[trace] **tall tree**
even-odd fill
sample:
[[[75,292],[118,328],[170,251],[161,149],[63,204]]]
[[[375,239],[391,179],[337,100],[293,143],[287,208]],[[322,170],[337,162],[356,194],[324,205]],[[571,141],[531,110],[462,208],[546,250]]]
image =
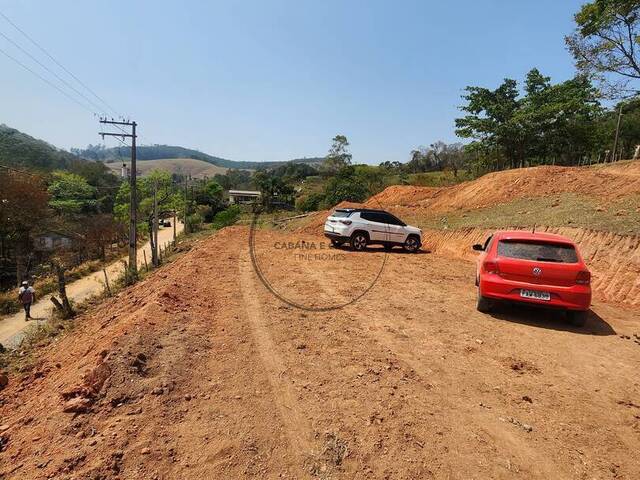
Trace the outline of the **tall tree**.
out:
[[[549,78],[543,75],[535,68],[527,74],[524,84],[524,95],[520,96],[516,82],[508,79],[496,91],[478,87],[467,87],[468,94],[462,97],[468,102],[461,109],[468,114],[456,120],[458,136],[475,140],[467,148],[468,152],[472,151],[479,160],[482,168],[499,169],[547,163],[575,164],[599,147],[595,124],[601,118],[601,109],[598,99],[598,92],[585,75],[579,75],[574,78],[558,84],[552,84]]]
[[[323,169],[327,172],[333,174],[337,172],[342,168],[351,164],[352,156],[350,152],[348,151],[349,143],[346,136],[338,134],[333,138],[332,142],[333,142],[328,154],[325,159],[322,165]]]
[[[0,245],[4,251],[12,249],[16,263],[16,274],[13,280],[18,282],[24,279],[26,262],[26,257],[32,249],[32,236],[38,228],[42,228],[43,224],[50,215],[48,204],[49,197],[44,182],[40,176],[9,171],[0,170]]]
[[[505,158],[509,166],[515,166],[518,159],[523,156],[521,136],[523,132],[514,118],[519,108],[517,81],[507,78],[497,89],[493,90],[481,87],[470,86],[465,89],[467,94],[462,96],[468,103],[460,108],[468,115],[455,120],[456,134],[463,138],[472,138],[479,141],[486,153],[494,152],[497,159]],[[503,168],[499,162],[496,167]]]
[[[576,30],[564,39],[575,60],[577,68],[580,72],[597,77],[610,96],[618,96],[639,93],[640,59],[638,50],[640,46],[639,32],[640,24],[640,0],[594,0],[582,6],[579,12],[575,14]]]

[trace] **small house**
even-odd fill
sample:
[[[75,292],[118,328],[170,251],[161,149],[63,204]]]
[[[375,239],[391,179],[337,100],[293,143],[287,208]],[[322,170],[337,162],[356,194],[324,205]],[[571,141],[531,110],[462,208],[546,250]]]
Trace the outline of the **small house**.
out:
[[[246,204],[251,204],[259,200],[261,196],[261,191],[231,190],[229,190],[229,204],[237,204],[241,205]]]
[[[48,251],[67,248],[71,247],[72,243],[72,239],[70,236],[57,232],[50,231],[34,236],[34,245],[37,250],[41,250]]]

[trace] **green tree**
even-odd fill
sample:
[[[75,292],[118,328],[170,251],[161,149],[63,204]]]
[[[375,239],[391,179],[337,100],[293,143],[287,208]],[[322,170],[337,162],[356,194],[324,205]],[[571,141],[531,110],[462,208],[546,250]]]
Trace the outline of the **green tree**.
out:
[[[597,77],[611,96],[638,92],[638,79],[640,79],[640,58],[638,51],[640,44],[639,30],[640,14],[640,0],[596,0],[585,4],[574,16],[576,27],[575,31],[564,39],[575,60],[577,69],[583,73]]]
[[[324,194],[316,192],[303,197],[299,198],[296,204],[296,209],[303,212],[306,212],[319,210],[321,205],[324,200]]]
[[[268,171],[259,171],[254,174],[254,183],[261,192],[261,197],[264,208],[270,210],[275,202],[282,203],[291,203],[294,189],[281,178],[274,175]]]
[[[58,212],[64,215],[69,215],[86,214],[95,212],[97,204],[96,193],[96,189],[89,184],[86,179],[77,174],[60,171],[57,171],[52,174],[52,180],[49,185],[48,190],[50,197],[49,205]]]
[[[506,80],[496,91],[478,87],[467,87],[468,94],[463,97],[468,102],[461,109],[468,113],[465,117],[456,119],[457,134],[464,138],[475,140],[465,148],[468,158],[476,159],[476,168],[494,170],[546,163],[576,164],[597,149],[599,144],[596,125],[602,114],[597,91],[585,75],[579,75],[574,78],[558,84],[552,84],[549,78],[543,75],[536,69],[532,69],[527,75],[524,86],[524,95],[520,97],[515,80]]]
[[[227,208],[217,213],[216,214],[213,220],[213,228],[219,229],[228,226],[233,225],[237,221],[240,216],[242,212],[242,208],[238,205],[231,205]]]
[[[367,188],[357,176],[354,166],[349,165],[340,169],[327,183],[324,190],[324,197],[323,206],[329,208],[343,201],[362,202],[368,197],[370,193]]]
[[[326,172],[331,174],[337,172],[342,168],[351,164],[352,154],[348,151],[349,143],[346,136],[338,134],[333,138],[332,142],[333,142],[328,154],[325,158],[321,168]]]
[[[212,221],[215,214],[224,208],[223,189],[215,180],[207,179],[195,183],[194,188],[194,201],[198,208],[202,216],[204,222],[210,223]]]
[[[472,138],[478,141],[485,153],[494,153],[497,160],[496,166],[499,170],[505,166],[500,160],[505,159],[508,166],[513,167],[523,155],[521,138],[522,130],[514,118],[519,108],[517,82],[512,79],[505,79],[497,89],[493,90],[481,87],[470,86],[465,89],[467,94],[462,97],[468,102],[460,109],[468,115],[455,120],[456,134],[462,138]]]

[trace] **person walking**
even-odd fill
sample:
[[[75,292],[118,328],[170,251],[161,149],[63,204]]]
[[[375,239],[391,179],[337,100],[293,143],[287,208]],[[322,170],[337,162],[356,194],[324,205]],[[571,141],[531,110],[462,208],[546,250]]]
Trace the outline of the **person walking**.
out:
[[[18,299],[22,303],[25,313],[25,322],[32,318],[30,314],[30,309],[33,302],[34,304],[36,297],[34,288],[29,285],[28,281],[23,281],[21,286],[19,290]]]

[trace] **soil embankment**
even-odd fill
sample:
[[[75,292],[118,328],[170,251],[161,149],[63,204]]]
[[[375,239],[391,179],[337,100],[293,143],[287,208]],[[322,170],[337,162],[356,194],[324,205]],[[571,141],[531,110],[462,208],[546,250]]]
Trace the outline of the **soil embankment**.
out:
[[[555,314],[507,309],[489,317],[475,311],[472,263],[436,254],[388,254],[383,272],[369,293],[353,305],[329,312],[300,311],[276,299],[258,279],[249,260],[247,228],[229,228],[199,243],[192,251],[87,314],[70,335],[45,348],[35,369],[23,379],[12,377],[0,404],[0,478],[122,479],[283,478],[353,479],[414,478],[457,479],[480,478],[510,479],[639,478],[640,468],[636,451],[640,436],[637,371],[640,354],[640,321],[635,312],[596,302],[585,328],[573,329]],[[287,294],[320,302],[348,300],[358,279],[374,278],[386,254],[377,248],[365,253],[331,249],[342,257],[301,257],[279,245],[323,241],[319,237],[260,230],[256,244],[258,260],[272,287]]]

